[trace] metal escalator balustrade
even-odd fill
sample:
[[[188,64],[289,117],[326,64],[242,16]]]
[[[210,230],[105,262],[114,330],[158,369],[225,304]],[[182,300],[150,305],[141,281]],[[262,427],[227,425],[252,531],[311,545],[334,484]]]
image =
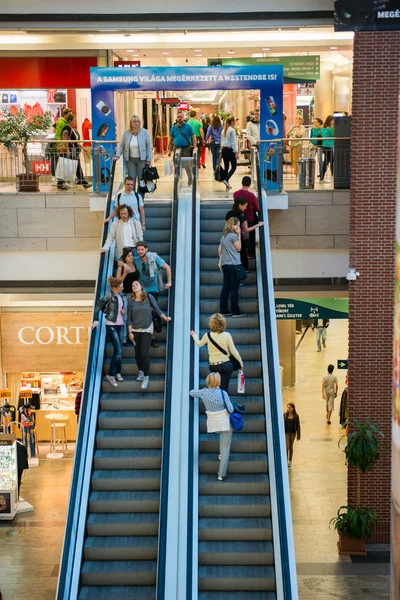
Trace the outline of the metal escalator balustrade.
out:
[[[79,592],[75,583],[71,594],[65,586],[63,595],[58,595],[58,600],[110,600],[127,599],[138,600],[162,598],[165,582],[163,577],[165,554],[165,532],[163,524],[168,496],[168,460],[163,460],[163,452],[168,454],[169,441],[170,397],[167,382],[170,376],[170,356],[173,340],[173,322],[158,335],[159,347],[150,349],[150,384],[145,393],[136,381],[137,371],[133,348],[130,344],[124,347],[122,367],[123,380],[115,389],[103,378],[101,391],[97,381],[98,401],[93,403],[91,421],[95,423],[95,429],[87,443],[92,445],[92,463],[86,462],[87,505],[82,505],[81,531],[82,545],[81,557],[76,557],[75,573],[80,581]],[[174,265],[177,244],[172,243],[177,201],[172,202],[146,202],[146,239],[151,251],[155,251],[170,264]],[[96,375],[98,381],[108,372],[112,349],[109,344],[103,344],[103,357],[100,347]],[[168,299],[166,294],[160,296],[159,303],[164,313],[173,310],[175,298],[173,285]],[[74,549],[64,546],[64,556]],[[101,367],[104,358],[104,374]]]

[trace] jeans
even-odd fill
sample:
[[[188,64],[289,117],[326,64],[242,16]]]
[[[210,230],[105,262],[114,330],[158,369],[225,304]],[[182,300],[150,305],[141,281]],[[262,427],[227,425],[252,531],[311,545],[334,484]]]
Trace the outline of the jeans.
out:
[[[238,303],[239,299],[239,281],[237,277],[236,270],[234,265],[223,265],[223,285],[220,296],[220,314],[228,313],[228,300],[230,294],[231,306],[231,310],[233,314],[241,314]]]
[[[131,158],[126,162],[127,171],[129,176],[133,178],[134,184],[134,190],[137,190],[137,183],[142,175],[143,169],[145,165],[145,161],[141,160],[138,158]]]
[[[219,476],[223,477],[226,475],[228,466],[233,431],[231,426],[229,430],[220,432],[220,446],[219,451],[221,458],[220,458],[218,474]]]
[[[294,442],[296,438],[296,433],[287,433],[285,434],[286,442],[286,448],[288,461],[292,461],[293,453],[293,448]]]
[[[214,173],[219,164],[220,158],[220,153],[221,149],[220,148],[220,144],[211,144],[210,147],[212,155],[212,159],[213,171]]]
[[[149,376],[150,364],[149,357],[152,334],[150,333],[137,332],[133,331],[136,344],[135,351],[135,355],[136,361],[139,371],[143,371],[145,376]]]
[[[316,337],[318,350],[321,350],[321,340],[324,347],[325,347],[327,334],[326,329],[325,327],[317,327],[316,332]]]
[[[319,172],[318,177],[321,177],[322,172],[323,168],[323,162],[322,147],[320,146],[319,145],[316,149],[316,157],[319,169]]]
[[[30,455],[31,457],[35,457],[35,442],[34,425],[32,425],[27,427],[23,426],[22,428],[23,438],[23,442],[28,452],[28,443],[30,446]]]
[[[193,178],[192,173],[192,162],[187,160],[186,160],[181,163],[183,168],[186,172],[188,179],[188,185],[191,185],[192,183]],[[179,149],[181,152],[181,157],[186,159],[192,156],[192,147],[190,146],[186,146],[184,147],[180,147]],[[176,147],[174,150],[174,156],[175,158],[175,153]]]
[[[209,364],[209,368],[210,372],[218,372],[221,376],[221,381],[220,388],[228,393],[229,384],[233,371],[233,366],[230,360],[219,364]]]
[[[121,372],[121,367],[123,347],[124,325],[106,325],[106,329],[108,338],[112,345],[114,350],[111,360],[109,371],[109,375],[113,377]]]
[[[227,173],[226,178],[225,176],[225,181],[229,181],[235,172],[237,167],[237,160],[234,151],[230,148],[226,147],[222,147],[222,157],[224,165],[224,168]],[[229,166],[232,168],[229,170]]]
[[[320,179],[324,179],[329,163],[332,175],[333,175],[333,148],[322,148],[323,162],[322,166],[322,170],[320,173]]]

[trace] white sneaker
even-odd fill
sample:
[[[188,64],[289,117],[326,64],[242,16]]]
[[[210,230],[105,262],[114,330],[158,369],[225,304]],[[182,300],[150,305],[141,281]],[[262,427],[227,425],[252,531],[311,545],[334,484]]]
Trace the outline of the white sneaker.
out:
[[[106,375],[106,378],[111,385],[115,387],[118,387],[118,385],[114,377],[109,375]]]
[[[144,373],[143,371],[139,371],[138,378],[137,376],[136,381],[142,382],[144,378]]]
[[[115,377],[116,381],[120,382],[124,381],[123,378],[119,372]]]
[[[292,466],[292,462],[290,461],[288,461],[288,467],[291,467]]]
[[[141,387],[141,389],[147,389],[147,388],[149,384],[149,376],[144,376],[143,379]]]

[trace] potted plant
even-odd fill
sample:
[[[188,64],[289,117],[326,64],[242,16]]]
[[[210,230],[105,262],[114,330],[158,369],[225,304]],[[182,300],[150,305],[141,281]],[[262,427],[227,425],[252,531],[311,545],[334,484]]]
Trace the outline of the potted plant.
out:
[[[373,527],[376,521],[376,516],[375,512],[368,509],[364,506],[358,506],[354,507],[348,506],[343,506],[338,509],[336,517],[332,518],[330,523],[337,531],[339,535],[339,540],[338,544],[339,554],[346,555],[366,555],[365,546],[365,540],[371,537]]]
[[[348,436],[344,435],[338,442],[339,449],[343,438],[347,438],[347,444],[344,450],[347,464],[355,466],[357,470],[357,483],[356,506],[342,506],[338,511],[336,516],[331,521],[339,534],[340,540],[338,545],[340,554],[365,554],[365,540],[371,536],[376,519],[376,514],[360,504],[360,495],[361,473],[365,473],[373,468],[379,457],[378,441],[379,437],[383,438],[384,434],[379,429],[378,425],[372,423],[368,417],[363,424],[354,418],[347,423],[354,429]],[[352,542],[350,549],[348,544],[352,541],[361,541],[357,548],[353,548]]]
[[[22,109],[14,110],[12,113],[8,107],[3,110],[3,115],[0,119],[0,143],[4,145],[10,152],[18,152],[20,144],[22,153],[22,163],[25,173],[17,173],[17,177],[19,181],[19,191],[38,191],[38,174],[32,172],[32,160],[28,153],[28,143],[38,134],[47,131],[52,124],[53,120],[51,113],[47,112],[42,115],[34,115],[28,118]]]

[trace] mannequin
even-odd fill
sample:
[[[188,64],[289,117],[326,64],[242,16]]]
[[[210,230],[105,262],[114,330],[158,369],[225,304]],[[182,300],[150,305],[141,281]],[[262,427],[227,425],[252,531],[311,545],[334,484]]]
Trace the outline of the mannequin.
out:
[[[16,420],[16,410],[15,406],[9,404],[8,399],[6,398],[3,405],[0,410],[1,420],[1,425],[4,433],[10,432],[10,424]]]
[[[34,435],[35,423],[35,407],[30,404],[29,401],[31,399],[25,399],[25,404],[19,409],[20,415],[20,420],[22,429],[23,437],[23,443],[28,451],[28,440],[29,438],[30,450],[30,455],[32,458],[35,457],[35,439]]]

